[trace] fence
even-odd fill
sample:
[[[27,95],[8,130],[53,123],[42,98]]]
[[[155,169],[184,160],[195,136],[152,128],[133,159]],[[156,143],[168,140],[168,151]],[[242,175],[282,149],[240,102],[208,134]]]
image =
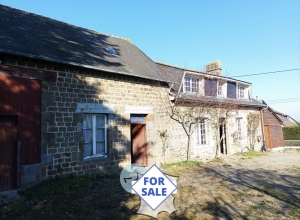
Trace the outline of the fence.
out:
[[[285,147],[292,146],[296,147],[300,147],[300,140],[284,140],[284,143]]]

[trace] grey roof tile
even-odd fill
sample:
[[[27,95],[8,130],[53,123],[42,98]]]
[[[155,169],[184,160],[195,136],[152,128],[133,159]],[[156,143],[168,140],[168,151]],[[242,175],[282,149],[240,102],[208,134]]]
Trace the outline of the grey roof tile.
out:
[[[51,61],[107,71],[136,76],[144,78],[157,79],[161,77],[155,63],[138,48],[126,39],[111,36],[100,33],[41,16],[15,9],[0,4],[0,52],[47,60]],[[118,55],[117,56],[110,54],[106,48],[113,48]]]

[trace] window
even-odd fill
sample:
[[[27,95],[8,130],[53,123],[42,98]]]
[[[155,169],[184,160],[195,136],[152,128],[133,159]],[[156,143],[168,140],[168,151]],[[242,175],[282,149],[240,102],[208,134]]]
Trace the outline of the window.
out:
[[[217,89],[218,80],[216,79],[212,79],[206,78],[205,81],[205,95],[208,96],[217,96],[217,91],[218,87]]]
[[[236,123],[237,137],[238,140],[242,140],[242,133],[241,124],[242,118],[236,118]]]
[[[224,83],[219,81],[218,86],[218,96],[223,96],[223,87]]]
[[[228,82],[227,83],[227,97],[230,98],[236,98],[236,83]]]
[[[110,48],[110,47],[105,49],[112,55],[117,56],[118,55],[116,51],[112,48]]]
[[[83,127],[84,137],[84,158],[86,159],[96,157],[104,156],[107,154],[106,131],[106,116],[101,114],[88,114],[84,115]]]
[[[131,115],[130,118],[130,122],[133,123],[146,123],[146,115]]]
[[[244,92],[245,88],[240,86],[238,86],[238,97],[240,98],[244,98]]]
[[[207,133],[205,120],[203,118],[197,126],[196,129],[196,144],[199,145],[203,145],[207,144],[206,135]]]
[[[183,90],[181,91],[186,92],[199,92],[199,79],[198,79],[191,77],[188,76],[184,78],[184,83]]]

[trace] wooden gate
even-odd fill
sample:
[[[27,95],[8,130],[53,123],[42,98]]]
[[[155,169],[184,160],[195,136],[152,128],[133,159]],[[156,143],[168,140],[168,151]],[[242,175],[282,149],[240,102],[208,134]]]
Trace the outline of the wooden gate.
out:
[[[143,166],[147,166],[147,151],[146,130],[146,125],[145,116],[143,115],[132,115],[131,118],[131,144],[132,148],[131,153],[131,162],[137,164],[139,164]]]
[[[10,190],[17,187],[17,156],[18,152],[17,148],[18,140],[18,116],[0,116],[0,191]]]

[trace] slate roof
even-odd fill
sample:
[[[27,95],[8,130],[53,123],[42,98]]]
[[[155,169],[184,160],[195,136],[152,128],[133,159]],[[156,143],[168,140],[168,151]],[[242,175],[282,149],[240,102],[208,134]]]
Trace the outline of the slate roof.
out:
[[[35,14],[26,12],[2,5],[0,5],[0,52],[10,54],[28,57],[89,68],[146,78],[153,79],[162,79],[155,63],[137,47],[128,40],[107,35],[83,28],[72,25]],[[117,56],[110,54],[107,48],[112,48],[117,52]]]
[[[177,67],[162,63],[156,62],[158,68],[161,74],[161,76],[165,81],[174,83],[173,84],[173,92],[177,92],[179,89],[183,77],[184,71],[194,71],[183,68]],[[194,72],[196,72],[195,70]]]
[[[156,63],[161,74],[163,79],[168,82],[172,82],[173,83],[172,92],[176,95],[177,95],[182,81],[183,75],[185,71],[194,73],[205,74],[207,74],[205,72],[197,71],[189,69],[173,66],[157,62]],[[209,102],[214,103],[212,102],[219,103],[217,102],[226,103],[231,103],[242,106],[260,107],[264,107],[265,105],[260,102],[259,102],[254,99],[250,100],[234,99],[215,97],[209,97]],[[184,96],[181,96],[182,99],[194,101],[202,101],[206,98],[199,94],[197,95],[185,93]],[[225,79],[229,81],[234,81],[246,83],[251,85],[251,83],[243,82],[245,81],[236,80],[228,77],[218,76],[219,77]]]

